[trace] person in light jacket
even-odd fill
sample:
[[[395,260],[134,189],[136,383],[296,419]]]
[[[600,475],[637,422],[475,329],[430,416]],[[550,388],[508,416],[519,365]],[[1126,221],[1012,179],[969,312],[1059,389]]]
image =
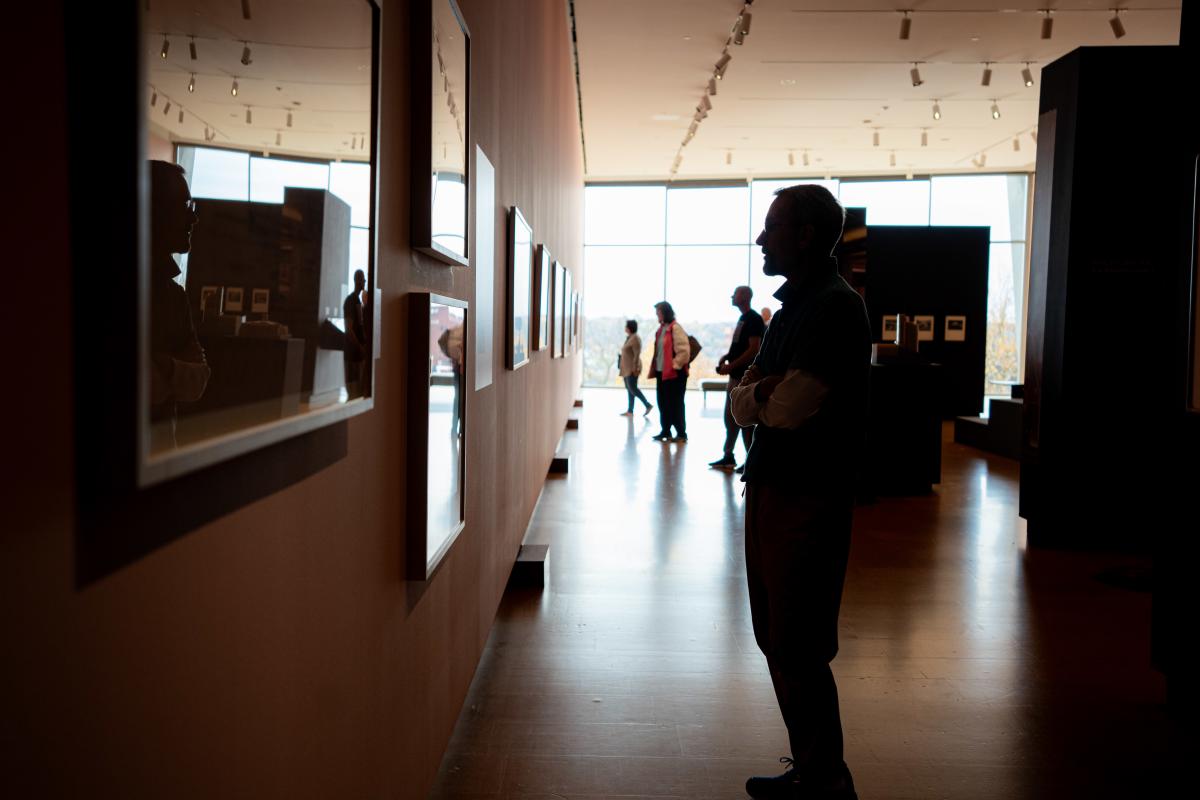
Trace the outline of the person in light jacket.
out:
[[[623,379],[628,397],[628,410],[621,416],[632,416],[635,398],[640,399],[645,406],[644,416],[648,415],[653,408],[638,386],[637,382],[642,369],[641,358],[642,342],[637,334],[638,326],[637,321],[631,319],[626,321],[625,330],[627,337],[621,349],[619,361],[619,374]]]
[[[660,325],[655,334],[655,354],[646,376],[653,376],[656,380],[661,429],[654,439],[662,442],[673,441],[683,443],[687,441],[684,396],[690,360],[690,347],[687,334],[677,321],[672,306],[665,300],[654,305]],[[672,427],[676,431],[672,437]]]

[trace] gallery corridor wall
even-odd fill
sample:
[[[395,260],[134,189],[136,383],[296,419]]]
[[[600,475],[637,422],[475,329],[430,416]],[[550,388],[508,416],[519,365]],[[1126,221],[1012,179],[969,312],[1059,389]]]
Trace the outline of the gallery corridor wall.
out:
[[[383,293],[382,357],[377,366],[375,411],[346,422],[347,456],[286,489],[233,511],[90,584],[76,581],[72,414],[76,404],[104,386],[72,386],[71,270],[129,268],[106,262],[101,242],[94,253],[69,253],[68,236],[63,26],[68,4],[54,1],[27,8],[21,44],[3,56],[11,74],[36,57],[39,77],[15,89],[24,122],[4,133],[37,148],[42,157],[11,159],[12,178],[30,197],[8,211],[11,265],[20,265],[38,301],[14,303],[10,327],[23,333],[17,385],[7,384],[5,450],[9,464],[0,541],[4,713],[0,715],[0,792],[3,796],[417,798],[426,796],[475,670],[510,570],[580,381],[579,356],[557,361],[542,352],[516,373],[495,364],[493,385],[468,395],[467,527],[432,582],[419,584],[403,581],[405,497],[405,294],[429,291],[475,301],[472,268],[446,266],[408,248],[409,170],[408,3],[385,0],[382,27],[378,283]],[[496,167],[496,299],[504,301],[504,209],[519,204],[535,233],[582,281],[582,154],[568,21],[562,0],[460,0],[474,48],[471,136]],[[496,314],[493,338],[503,342],[503,314]]]

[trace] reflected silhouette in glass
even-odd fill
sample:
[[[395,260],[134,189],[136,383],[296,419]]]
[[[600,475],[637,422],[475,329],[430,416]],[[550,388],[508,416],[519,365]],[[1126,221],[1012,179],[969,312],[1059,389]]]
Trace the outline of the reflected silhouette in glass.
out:
[[[151,192],[149,381],[151,440],[152,451],[176,447],[176,429],[180,405],[194,403],[204,395],[211,373],[193,323],[187,292],[175,279],[181,272],[173,256],[188,253],[191,247],[192,232],[198,218],[182,168],[175,164],[152,160],[149,165]]]

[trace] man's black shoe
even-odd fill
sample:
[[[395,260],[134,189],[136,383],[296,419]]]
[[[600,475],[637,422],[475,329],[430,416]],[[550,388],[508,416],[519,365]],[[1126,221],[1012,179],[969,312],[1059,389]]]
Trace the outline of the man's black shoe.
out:
[[[685,443],[689,440],[686,434],[681,434],[670,440],[677,443]]]
[[[709,462],[709,466],[716,469],[731,470],[736,467],[736,459],[730,454],[726,454],[721,458],[713,462]]]
[[[747,780],[745,788],[750,797],[761,800],[858,800],[849,771],[843,767],[842,774],[833,779],[815,780],[813,776],[804,774],[796,768],[792,759],[784,757],[779,760],[789,768],[782,774],[770,777],[753,777]]]
[[[652,437],[653,440],[658,441],[664,442],[668,441],[672,438],[669,433],[663,432]]]
[[[733,471],[737,474],[744,474],[745,466],[744,464],[738,467]]]

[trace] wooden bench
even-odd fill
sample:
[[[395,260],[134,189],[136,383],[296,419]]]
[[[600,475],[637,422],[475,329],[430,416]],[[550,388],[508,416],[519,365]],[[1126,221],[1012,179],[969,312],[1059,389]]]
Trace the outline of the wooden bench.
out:
[[[703,394],[703,406],[707,408],[707,394],[711,391],[715,391],[723,393],[727,391],[728,383],[728,378],[722,378],[720,379],[709,379],[701,380],[700,384],[700,388]]]

